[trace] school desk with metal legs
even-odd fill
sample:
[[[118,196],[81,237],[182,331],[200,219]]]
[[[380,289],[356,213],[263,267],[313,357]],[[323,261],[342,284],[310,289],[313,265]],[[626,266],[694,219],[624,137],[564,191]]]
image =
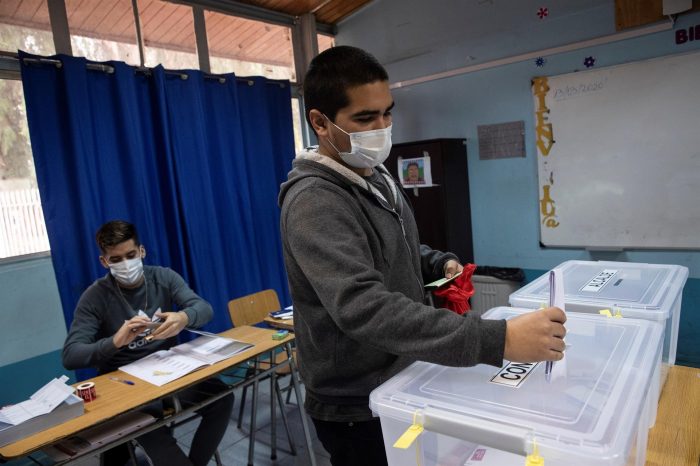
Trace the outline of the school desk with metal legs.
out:
[[[253,344],[253,347],[216,364],[202,368],[183,377],[160,387],[151,384],[119,371],[99,376],[90,380],[95,383],[97,399],[85,404],[85,411],[83,415],[0,448],[0,460],[8,460],[28,456],[40,450],[58,444],[62,441],[96,426],[103,425],[123,414],[135,411],[140,407],[161,399],[174,396],[180,391],[221,373],[231,368],[279,348],[291,351],[290,346],[295,337],[291,334],[282,340],[273,340],[272,335],[276,331],[249,326],[243,326],[220,333],[223,336]],[[133,439],[143,434],[191,415],[197,410],[232,392],[236,387],[232,387],[194,406],[190,406],[166,418],[158,420],[96,448],[83,450],[68,458],[65,462],[72,461],[85,454],[96,454]],[[315,465],[315,459],[308,425],[299,395],[296,395],[311,465]],[[270,372],[278,369],[279,365],[253,375],[253,381],[257,384],[260,379],[270,376]],[[281,365],[290,364],[294,383],[298,384],[298,373],[293,359],[288,358]],[[129,385],[109,379],[115,377],[132,380],[135,385]]]
[[[306,418],[300,393],[300,380],[296,363],[293,357],[292,344],[293,339],[285,340],[284,348],[287,357],[282,361],[277,361],[262,372],[258,367],[261,358],[256,358],[254,362],[254,371],[258,374],[254,377],[246,378],[243,383],[236,386],[252,386],[252,399],[250,432],[249,437],[248,465],[253,466],[254,449],[257,423],[257,414],[259,387],[260,380],[270,377],[271,441],[271,459],[276,459],[276,400],[280,407],[280,413],[287,432],[290,436],[289,440],[291,453],[296,455],[296,449],[293,443],[286,414],[283,407],[284,403],[277,379],[277,372],[286,366],[290,367],[291,384],[294,388],[297,404],[299,410],[307,448],[311,449],[310,432]],[[311,466],[317,466],[314,454],[310,451],[309,454]],[[275,361],[276,352],[273,350],[268,353],[268,361]],[[241,403],[245,402],[241,398]]]

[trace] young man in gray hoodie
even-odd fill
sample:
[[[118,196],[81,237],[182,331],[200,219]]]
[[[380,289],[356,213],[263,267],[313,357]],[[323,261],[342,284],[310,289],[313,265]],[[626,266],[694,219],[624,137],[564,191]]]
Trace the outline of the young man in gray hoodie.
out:
[[[95,281],[82,295],[77,305],[72,324],[63,347],[63,364],[68,369],[95,367],[102,375],[157,351],[168,349],[177,343],[177,335],[185,328],[197,328],[206,324],[213,316],[212,306],[192,290],[178,273],[168,268],[142,265],[146,250],[139,240],[135,226],[125,221],[115,220],[102,225],[95,236],[101,254],[98,259],[109,272],[103,277]],[[143,435],[137,439],[155,466],[207,466],[227,428],[234,401],[232,393],[196,411],[203,417],[192,440],[189,456],[184,454],[165,426]],[[219,379],[210,379],[180,392],[178,396],[184,407],[206,400],[207,396],[228,389]],[[122,445],[104,453],[103,466],[123,465],[129,458],[128,450]],[[164,406],[160,401],[139,409],[158,418],[163,416]],[[162,321],[156,328],[152,326],[153,317]]]
[[[280,194],[282,236],[285,262],[295,311],[295,328],[300,368],[306,388],[305,406],[334,465],[386,465],[381,426],[369,409],[369,393],[375,388],[417,359],[450,366],[469,366],[482,363],[500,367],[505,359],[522,362],[562,359],[565,313],[552,307],[510,320],[484,320],[472,315],[463,316],[424,304],[424,283],[461,271],[456,255],[433,250],[419,242],[417,227],[407,198],[382,164],[391,149],[391,112],[394,105],[385,69],[366,51],[342,45],[325,51],[312,60],[303,84],[306,116],[320,144],[298,154]]]

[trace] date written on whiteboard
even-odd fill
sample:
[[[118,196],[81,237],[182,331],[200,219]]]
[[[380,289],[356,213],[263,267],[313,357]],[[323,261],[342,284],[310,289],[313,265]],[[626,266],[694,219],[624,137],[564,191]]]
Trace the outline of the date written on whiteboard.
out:
[[[559,101],[590,94],[603,89],[607,83],[607,76],[606,78],[588,83],[583,83],[576,85],[567,85],[561,88],[556,88],[554,92],[554,100]]]

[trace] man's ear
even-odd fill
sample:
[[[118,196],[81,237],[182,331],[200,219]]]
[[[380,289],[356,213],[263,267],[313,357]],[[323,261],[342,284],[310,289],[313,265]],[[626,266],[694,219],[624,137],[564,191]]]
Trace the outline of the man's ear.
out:
[[[99,260],[101,264],[104,268],[109,269],[109,265],[105,258],[101,255],[99,256]]]
[[[141,257],[142,259],[146,257],[146,250],[144,246],[142,244],[140,247],[141,255]]]
[[[328,127],[329,123],[325,116],[320,111],[316,109],[312,109],[309,113],[309,119],[311,123],[314,130],[318,136],[328,137]]]

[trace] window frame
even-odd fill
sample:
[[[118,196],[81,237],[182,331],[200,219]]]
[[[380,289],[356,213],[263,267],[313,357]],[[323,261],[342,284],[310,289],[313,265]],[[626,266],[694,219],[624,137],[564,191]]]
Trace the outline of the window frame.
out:
[[[318,49],[318,34],[336,36],[336,26],[306,21],[290,15],[240,3],[225,3],[221,0],[171,0],[171,2],[191,7],[193,17],[199,69],[209,75],[211,55],[209,50],[204,21],[204,10],[215,11],[222,14],[289,27],[292,29],[292,48],[296,81],[290,81],[292,88],[292,99],[297,99],[299,111],[298,115],[303,147],[311,145],[311,132],[304,114],[304,101],[298,81],[305,74],[307,65],[298,63],[303,56],[301,39],[305,34],[312,35],[316,41],[315,54]],[[73,55],[65,0],[45,0],[49,9],[49,21],[56,54]],[[16,52],[0,50],[0,79],[21,81],[21,74],[18,56]],[[140,55],[140,62],[144,63],[144,50],[140,19],[137,2],[132,0],[132,10],[134,14],[134,24],[136,28],[137,45]],[[0,258],[0,264],[42,258],[51,256],[51,250]],[[311,26],[314,31],[308,31]]]

